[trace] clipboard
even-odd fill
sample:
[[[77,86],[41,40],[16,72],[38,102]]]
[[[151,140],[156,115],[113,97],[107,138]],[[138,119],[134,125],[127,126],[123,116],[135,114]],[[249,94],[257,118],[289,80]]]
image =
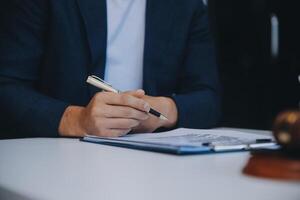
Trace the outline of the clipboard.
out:
[[[163,153],[180,155],[201,154],[247,151],[257,149],[276,149],[280,147],[274,141],[273,136],[268,136],[248,133],[239,131],[219,130],[208,130],[186,129],[182,128],[167,132],[146,134],[131,134],[127,136],[118,138],[106,138],[88,135],[81,140],[87,142],[113,146],[133,149]]]

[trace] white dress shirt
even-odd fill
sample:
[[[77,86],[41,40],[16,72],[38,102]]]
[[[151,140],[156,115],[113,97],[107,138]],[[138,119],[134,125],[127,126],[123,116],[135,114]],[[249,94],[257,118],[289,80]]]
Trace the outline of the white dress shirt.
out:
[[[114,87],[122,91],[134,90],[142,88],[143,84],[143,60],[144,50],[145,30],[146,0],[106,0],[107,4],[107,18],[108,30],[105,74],[104,79]]]

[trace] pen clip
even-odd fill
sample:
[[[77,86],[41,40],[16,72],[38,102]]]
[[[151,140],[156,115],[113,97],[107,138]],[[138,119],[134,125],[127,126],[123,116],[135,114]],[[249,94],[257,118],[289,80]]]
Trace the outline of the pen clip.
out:
[[[113,92],[117,93],[121,93],[120,91],[114,88],[113,87],[112,85],[106,82],[102,79],[94,75],[92,75],[88,77],[87,82],[93,85],[94,86],[104,90],[105,91]]]
[[[112,87],[112,85],[100,78],[94,75],[89,76],[109,86]]]

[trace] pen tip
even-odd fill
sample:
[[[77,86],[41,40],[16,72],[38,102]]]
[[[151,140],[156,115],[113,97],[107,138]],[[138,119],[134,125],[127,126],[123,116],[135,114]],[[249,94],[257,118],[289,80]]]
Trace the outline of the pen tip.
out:
[[[167,121],[168,121],[168,118],[163,115],[160,115],[160,119]]]

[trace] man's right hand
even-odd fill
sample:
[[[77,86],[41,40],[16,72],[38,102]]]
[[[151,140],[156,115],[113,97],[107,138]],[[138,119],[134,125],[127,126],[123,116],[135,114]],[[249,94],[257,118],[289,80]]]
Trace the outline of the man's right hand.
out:
[[[139,125],[143,121],[149,119],[148,111],[150,110],[150,106],[147,102],[137,97],[144,95],[144,91],[139,90],[128,93],[117,94],[109,92],[103,92],[97,93],[86,107],[73,106],[69,106],[65,111],[60,122],[59,129],[60,136],[73,137],[81,137],[88,134],[104,137],[118,137],[126,134]]]

